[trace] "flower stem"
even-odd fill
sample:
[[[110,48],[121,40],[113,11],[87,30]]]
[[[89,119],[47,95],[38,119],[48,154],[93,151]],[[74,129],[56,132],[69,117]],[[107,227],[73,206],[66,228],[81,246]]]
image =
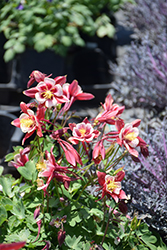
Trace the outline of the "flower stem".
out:
[[[107,223],[103,237],[101,245],[102,246],[104,242],[107,232],[110,220],[112,213],[113,215],[114,209],[118,206],[117,202],[116,204],[112,210],[110,211],[112,212],[109,212],[108,220]]]

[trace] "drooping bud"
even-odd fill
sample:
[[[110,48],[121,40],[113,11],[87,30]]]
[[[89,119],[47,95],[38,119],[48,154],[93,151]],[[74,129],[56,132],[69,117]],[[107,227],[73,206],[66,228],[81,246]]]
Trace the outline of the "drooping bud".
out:
[[[58,242],[60,247],[63,243],[65,239],[66,235],[65,236],[66,232],[64,230],[60,229],[58,233]]]

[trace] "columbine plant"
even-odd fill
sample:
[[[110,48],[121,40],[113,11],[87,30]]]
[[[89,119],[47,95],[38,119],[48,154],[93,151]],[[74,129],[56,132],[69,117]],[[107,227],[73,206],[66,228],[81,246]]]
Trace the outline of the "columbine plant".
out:
[[[135,246],[140,246],[146,248],[155,245],[163,246],[163,242],[156,239],[148,229],[147,225],[139,222],[136,217],[131,219],[127,214],[127,209],[126,205],[127,195],[122,189],[121,183],[125,175],[124,166],[115,168],[124,156],[129,153],[135,160],[138,156],[138,147],[145,158],[148,154],[147,144],[139,136],[138,127],[140,123],[139,119],[126,125],[121,117],[121,115],[125,108],[113,103],[112,95],[107,96],[104,104],[101,104],[101,112],[90,122],[87,117],[77,124],[70,121],[73,115],[69,108],[77,100],[89,100],[93,98],[92,94],[84,93],[76,80],[70,84],[66,82],[66,76],[52,78],[38,71],[33,71],[28,82],[28,88],[36,81],[37,85],[24,91],[24,94],[34,99],[29,103],[20,103],[21,115],[11,123],[15,126],[19,127],[25,135],[22,141],[22,146],[14,147],[14,152],[7,155],[6,160],[10,165],[15,167],[20,174],[20,179],[16,180],[10,175],[0,177],[1,190],[0,195],[0,239],[3,243],[0,249],[18,249],[24,245],[24,249],[98,249],[139,249]],[[107,131],[107,124],[113,125],[113,131]]]

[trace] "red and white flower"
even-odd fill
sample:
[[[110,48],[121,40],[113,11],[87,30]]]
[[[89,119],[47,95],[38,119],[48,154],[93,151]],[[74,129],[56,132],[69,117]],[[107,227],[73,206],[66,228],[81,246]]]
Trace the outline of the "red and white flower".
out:
[[[23,113],[21,114],[19,118],[15,119],[11,124],[17,127],[21,128],[22,132],[27,134],[25,136],[23,139],[22,144],[24,144],[25,140],[31,136],[36,130],[39,137],[42,137],[43,136],[41,127],[40,122],[40,121],[44,119],[44,112],[45,112],[44,108],[43,108],[39,106],[37,110],[37,115],[35,116],[34,112],[30,109],[27,106],[24,102],[21,102],[20,105],[21,109]]]
[[[139,137],[139,129],[137,128],[140,124],[141,120],[139,119],[136,120],[130,123],[128,123],[124,125],[124,123],[121,124],[117,127],[119,131],[119,137],[117,140],[117,141],[120,146],[124,145],[127,150],[128,150],[130,154],[136,157],[138,157],[138,152],[135,148],[139,146],[140,146],[142,150],[143,146],[147,151],[146,145],[147,145],[145,141]]]
[[[122,189],[121,185],[121,181],[122,181],[125,175],[125,172],[123,171],[118,172],[115,176],[110,176],[103,172],[97,171],[98,181],[101,187],[100,189],[102,189],[102,197],[98,200],[101,200],[106,194],[109,198],[110,195],[118,204],[119,199],[127,199],[127,197],[125,193]]]
[[[58,165],[53,154],[53,148],[52,146],[50,153],[47,150],[46,153],[46,160],[45,160],[41,170],[38,175],[39,178],[44,177],[48,178],[47,179],[46,184],[45,184],[41,182],[38,188],[38,190],[42,190],[41,189],[46,193],[46,191],[52,179],[54,178],[59,182],[63,182],[65,188],[68,189],[70,182],[71,181],[75,180],[78,178],[74,173],[74,172],[68,169],[68,167]],[[67,176],[67,174],[70,174],[75,175],[76,178]]]
[[[94,129],[91,124],[88,120],[89,119],[85,118],[82,123],[75,124],[74,122],[73,124],[71,123],[70,122],[69,127],[72,131],[73,136],[69,138],[69,141],[74,144],[78,144],[79,141],[84,142],[90,143],[93,139],[98,137],[100,133],[98,130],[94,130]]]
[[[67,111],[76,100],[90,100],[94,98],[94,96],[92,94],[88,93],[84,93],[81,88],[78,84],[78,81],[74,80],[71,84],[67,83],[66,82],[63,86],[63,93],[68,99],[68,103],[65,104],[64,110]]]
[[[123,111],[124,111],[125,107],[123,106],[120,107],[118,104],[113,104],[113,100],[114,101],[110,93],[106,98],[104,104],[102,104],[103,110],[104,111],[100,112],[94,120],[95,124],[100,123],[102,123],[115,124],[115,123],[119,118]]]
[[[30,149],[31,148],[27,147],[24,149],[20,149],[20,152],[14,156],[14,161],[10,161],[8,165],[9,166],[13,166],[17,168],[20,167],[25,166],[26,162],[30,161],[29,160],[28,155],[30,151]]]
[[[63,79],[60,79],[60,77],[58,77],[54,79],[46,77],[45,77],[43,81],[39,82],[39,84],[35,87],[24,91],[23,93],[28,96],[32,98],[34,98],[41,104],[48,108],[55,107],[57,104],[66,102],[69,100],[63,95],[63,91],[61,85],[59,84],[62,80],[64,83],[64,76]]]

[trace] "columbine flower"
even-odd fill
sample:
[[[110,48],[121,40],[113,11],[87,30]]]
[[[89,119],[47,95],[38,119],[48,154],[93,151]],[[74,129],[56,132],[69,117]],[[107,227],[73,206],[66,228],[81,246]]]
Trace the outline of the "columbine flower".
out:
[[[35,87],[24,91],[23,93],[28,96],[32,98],[35,98],[40,104],[44,105],[48,108],[55,107],[57,104],[65,102],[69,100],[63,95],[63,91],[61,85],[58,83],[57,83],[56,84],[56,79],[57,79],[58,82],[60,81],[59,77],[54,79],[46,77],[45,77],[43,81],[42,81]],[[64,78],[63,79],[64,81]]]
[[[146,142],[138,136],[139,134],[139,129],[137,128],[140,124],[141,120],[138,119],[130,123],[128,123],[124,125],[124,123],[120,124],[117,127],[117,128],[119,132],[119,137],[117,140],[117,141],[120,146],[124,145],[129,152],[132,156],[138,157],[138,152],[135,148],[138,146],[140,146],[145,155],[147,155],[146,150],[148,153],[148,149],[146,147]]]
[[[102,104],[103,110],[102,112],[98,114],[96,118],[94,119],[94,123],[96,124],[100,122],[101,123],[115,124],[116,120],[119,119],[120,115],[121,115],[125,108],[126,107],[122,106],[121,107],[117,104],[113,104],[113,99],[110,93],[106,98],[104,104]]]
[[[66,112],[76,100],[90,100],[94,98],[94,96],[92,94],[88,93],[83,93],[82,89],[81,88],[78,84],[78,81],[74,80],[71,84],[67,83],[66,82],[63,86],[63,94],[68,98],[69,102],[65,104],[64,110],[65,108]]]
[[[82,161],[80,156],[76,150],[74,149],[72,145],[65,141],[60,138],[63,134],[67,132],[68,128],[64,128],[53,132],[51,136],[50,134],[50,137],[57,141],[63,150],[65,154],[67,160],[73,167],[77,167],[77,163],[81,165],[82,165]]]
[[[30,149],[31,148],[27,147],[24,149],[20,149],[20,152],[14,156],[14,161],[9,162],[8,166],[13,166],[17,168],[20,167],[25,166],[25,163],[29,161],[28,155],[30,151]]]
[[[27,84],[27,88],[29,88],[35,81],[39,83],[39,82],[44,81],[44,79],[46,76],[46,74],[44,74],[37,70],[34,70],[30,75],[30,79]],[[49,74],[48,78],[50,76]]]
[[[23,139],[22,144],[24,144],[25,140],[28,138],[37,130],[37,134],[40,138],[41,137],[43,136],[41,127],[40,122],[40,120],[44,119],[44,108],[43,108],[39,106],[37,110],[37,115],[35,116],[34,112],[30,109],[27,106],[24,102],[21,102],[20,107],[23,112],[20,116],[20,117],[14,120],[11,124],[17,127],[21,128],[22,132],[27,134],[25,136]]]
[[[65,236],[66,232],[64,230],[60,229],[58,233],[58,242],[60,247],[63,243],[65,239],[66,235]]]
[[[73,123],[74,124],[70,123],[69,126],[72,131],[73,136],[69,138],[69,141],[74,144],[78,144],[79,141],[84,142],[90,143],[93,139],[98,137],[100,133],[98,130],[94,130],[94,129],[91,124],[88,120],[89,119],[85,118],[82,123],[77,124]]]
[[[103,143],[103,141],[101,140],[99,141],[98,141],[94,147],[92,155],[93,157],[93,161],[94,159],[95,164],[99,164],[103,158],[104,161],[105,155],[105,149]]]
[[[47,157],[45,164],[46,162],[45,169],[44,167],[40,173],[39,171],[38,177],[46,177],[47,179],[46,184],[38,186],[38,190],[39,190],[43,189],[46,194],[47,187],[49,186],[49,185],[52,179],[54,178],[59,182],[63,182],[65,188],[68,189],[69,187],[70,181],[76,180],[77,176],[76,178],[67,176],[66,174],[70,174],[75,175],[72,171],[68,170],[68,167],[60,166],[56,163],[55,158],[53,154],[53,148],[52,146],[50,153],[47,150],[46,153],[46,159]]]
[[[110,195],[118,204],[119,199],[127,199],[127,197],[125,193],[121,188],[121,182],[123,179],[125,175],[125,172],[123,171],[118,172],[115,176],[110,176],[103,172],[97,171],[98,181],[101,187],[103,187],[98,190],[102,189],[102,196],[99,200],[103,198],[106,194],[109,198]]]

